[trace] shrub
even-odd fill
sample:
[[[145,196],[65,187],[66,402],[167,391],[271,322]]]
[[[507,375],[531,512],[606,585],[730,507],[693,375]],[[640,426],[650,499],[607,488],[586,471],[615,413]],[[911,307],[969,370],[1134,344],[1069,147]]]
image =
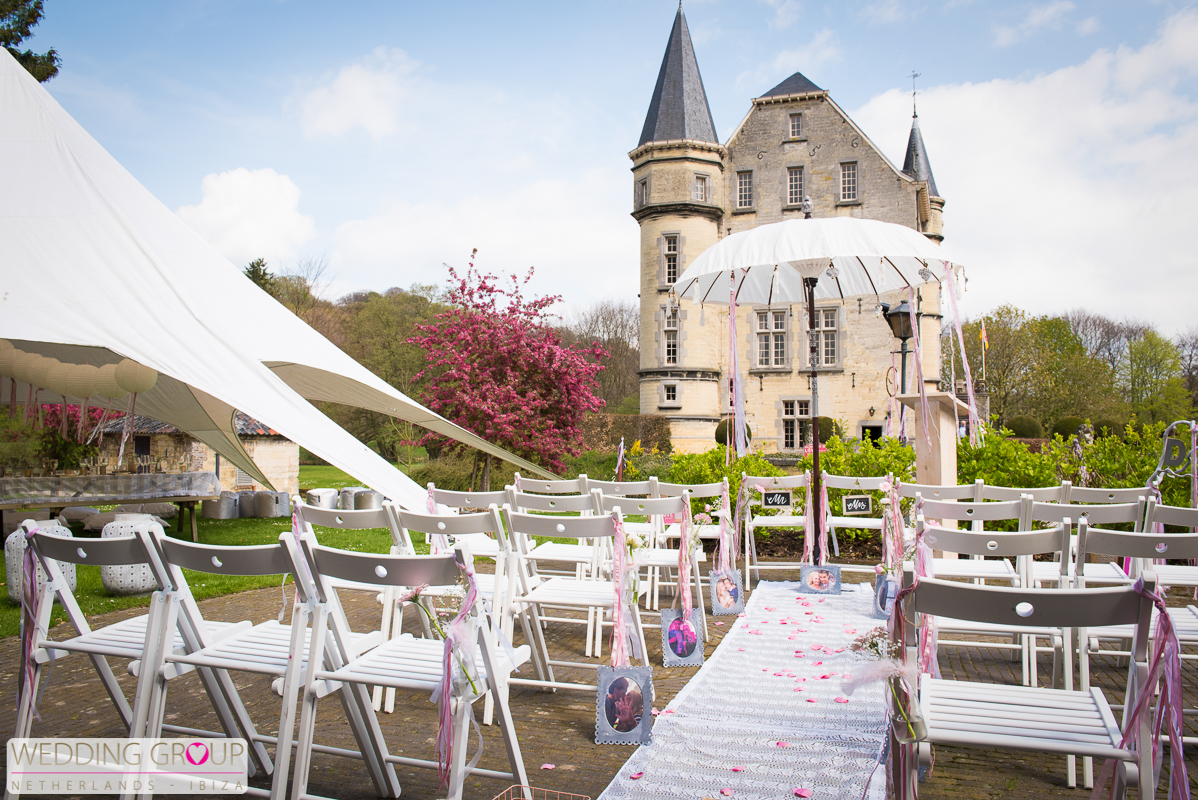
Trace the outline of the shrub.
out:
[[[980,478],[990,485],[1013,487],[1037,487],[1050,486],[1059,481],[1052,459],[1045,455],[1032,453],[1026,444],[1015,440],[1007,433],[1014,433],[1009,431],[990,432],[981,446],[974,448],[970,446],[968,438],[958,439],[958,484],[969,484]]]
[[[1068,416],[1062,418],[1055,423],[1052,429],[1052,436],[1059,436],[1066,440],[1077,434],[1078,430],[1085,424],[1085,420],[1076,416]]]
[[[716,426],[714,437],[716,442],[720,445],[726,445],[728,440],[728,429],[731,422],[731,418],[725,418]],[[752,431],[750,426],[746,422],[746,437],[751,443],[752,437]]]
[[[1101,437],[1113,435],[1116,436],[1122,436],[1124,429],[1124,425],[1115,420],[1108,418],[1105,418],[1094,421],[1093,425],[1096,437]]]
[[[1044,431],[1042,425],[1033,417],[1026,415],[1018,415],[1008,420],[1005,426],[1016,438],[1044,438]]]
[[[431,481],[439,488],[454,491],[471,491],[470,480],[474,465],[473,453],[460,457],[443,457],[415,467],[410,472],[409,477],[422,487]],[[493,457],[491,462],[490,485],[492,490],[498,490],[514,482],[515,466]],[[482,468],[481,463],[475,479],[475,489],[480,488]]]
[[[742,473],[755,476],[781,476],[786,474],[757,453],[751,453],[733,461],[730,466],[725,466],[725,446],[717,446],[703,453],[691,454],[673,454],[672,465],[667,477],[670,482],[688,484],[715,483],[727,476],[730,487],[730,502],[735,503],[739,490]],[[702,510],[701,501],[696,500],[701,504],[693,509],[696,513]]]
[[[825,445],[831,440],[833,436],[843,439],[845,438],[843,429],[838,422],[831,418],[821,416],[819,419],[819,439],[820,443]]]
[[[0,413],[0,465],[15,469],[29,469],[37,466],[41,456],[42,440],[37,430],[25,424],[18,418],[10,418],[7,413]]]

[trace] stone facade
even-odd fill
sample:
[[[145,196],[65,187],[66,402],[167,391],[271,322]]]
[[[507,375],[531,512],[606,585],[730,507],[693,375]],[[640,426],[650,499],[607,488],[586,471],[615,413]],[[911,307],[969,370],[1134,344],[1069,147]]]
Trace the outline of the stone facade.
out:
[[[702,252],[727,235],[765,224],[803,218],[802,200],[810,196],[813,217],[850,216],[902,224],[941,240],[943,199],[938,197],[917,124],[913,126],[908,161],[919,165],[904,172],[891,163],[827,93],[798,73],[753,102],[749,112],[724,145],[716,140],[684,18],[679,9],[640,145],[631,152],[634,196],[632,214],[641,227],[641,413],[669,416],[674,449],[694,453],[713,447],[715,426],[730,410],[728,307],[675,298],[670,285]],[[907,294],[893,287],[878,295],[816,302],[817,324],[827,349],[820,373],[819,415],[838,419],[849,436],[880,435],[897,386],[888,391],[887,378],[898,343],[876,310],[878,301],[896,306]],[[737,307],[738,357],[745,383],[746,416],[756,442],[767,452],[801,449],[811,400],[806,362],[808,313],[802,303]],[[933,284],[920,290],[923,375],[933,385],[939,378],[940,293]]]

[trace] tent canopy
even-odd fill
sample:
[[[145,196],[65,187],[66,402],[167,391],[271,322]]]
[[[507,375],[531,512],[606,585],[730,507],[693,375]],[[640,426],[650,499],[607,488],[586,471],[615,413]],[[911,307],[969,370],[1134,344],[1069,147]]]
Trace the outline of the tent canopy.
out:
[[[375,376],[260,289],[134,179],[6,52],[0,51],[0,272],[0,335],[18,348],[71,363],[101,365],[129,358],[159,371],[158,384],[137,399],[137,411],[189,432],[265,483],[260,471],[250,461],[232,429],[234,408],[243,411],[407,507],[425,508],[426,491],[326,417],[308,401],[327,401],[362,407],[401,418],[517,464],[524,470],[550,476],[545,470],[483,440],[420,405]],[[27,387],[19,385],[17,398],[24,399]],[[43,392],[42,400],[57,401],[57,397]]]

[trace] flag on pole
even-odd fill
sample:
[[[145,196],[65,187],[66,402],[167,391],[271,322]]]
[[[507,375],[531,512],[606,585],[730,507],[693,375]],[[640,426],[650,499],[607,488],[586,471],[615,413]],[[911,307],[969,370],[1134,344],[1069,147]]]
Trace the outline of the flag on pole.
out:
[[[980,336],[983,346],[984,350],[988,350],[988,341],[984,318],[983,319],[981,325]]]

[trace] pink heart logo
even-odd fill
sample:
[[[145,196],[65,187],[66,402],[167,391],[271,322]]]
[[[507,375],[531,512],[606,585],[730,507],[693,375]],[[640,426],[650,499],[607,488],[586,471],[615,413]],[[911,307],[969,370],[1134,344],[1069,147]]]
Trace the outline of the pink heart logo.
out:
[[[195,766],[199,766],[205,763],[209,757],[209,751],[206,745],[197,742],[189,745],[185,750],[185,756],[188,762]],[[193,757],[193,751],[197,752],[199,755]]]

